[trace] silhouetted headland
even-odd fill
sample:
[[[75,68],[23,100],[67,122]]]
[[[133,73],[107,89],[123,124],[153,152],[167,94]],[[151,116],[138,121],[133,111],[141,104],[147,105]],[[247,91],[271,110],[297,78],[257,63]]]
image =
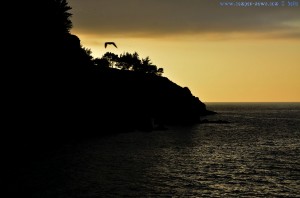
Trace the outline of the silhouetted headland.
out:
[[[15,38],[15,43],[23,48],[18,53],[18,57],[12,61],[13,71],[11,78],[12,86],[8,94],[8,103],[10,108],[7,112],[8,123],[10,123],[7,134],[14,139],[14,145],[28,145],[32,147],[53,144],[74,138],[80,138],[92,135],[104,135],[128,132],[137,130],[144,131],[161,130],[166,129],[168,125],[199,123],[201,116],[216,113],[206,109],[206,105],[193,95],[187,87],[183,87],[162,76],[163,69],[152,64],[149,58],[140,59],[138,54],[125,53],[119,56],[108,52],[101,58],[92,58],[90,50],[82,46],[79,38],[70,32],[73,25],[70,19],[72,15],[69,11],[71,9],[66,0],[46,0],[34,5],[28,5],[23,8],[34,17],[20,17],[20,23],[26,24],[28,28]]]
[[[65,0],[45,0],[38,1],[23,2],[21,12],[17,13],[18,23],[13,27],[14,34],[10,34],[13,47],[7,49],[14,49],[9,56],[4,57],[8,60],[9,70],[7,77],[9,86],[5,88],[3,103],[5,107],[3,119],[4,127],[2,140],[4,140],[3,157],[5,175],[2,179],[11,186],[7,189],[12,193],[18,193],[23,195],[23,187],[22,178],[26,170],[27,165],[48,153],[55,152],[56,148],[69,141],[78,141],[85,138],[137,131],[166,130],[169,125],[182,125],[199,123],[200,117],[215,113],[206,109],[206,105],[193,95],[187,87],[181,87],[167,78],[162,76],[163,70],[152,64],[149,58],[140,59],[137,53],[125,53],[119,56],[108,52],[101,58],[92,58],[90,50],[82,46],[80,39],[69,31],[73,27],[70,18],[72,14],[68,12],[71,8]],[[19,28],[24,24],[27,28]]]

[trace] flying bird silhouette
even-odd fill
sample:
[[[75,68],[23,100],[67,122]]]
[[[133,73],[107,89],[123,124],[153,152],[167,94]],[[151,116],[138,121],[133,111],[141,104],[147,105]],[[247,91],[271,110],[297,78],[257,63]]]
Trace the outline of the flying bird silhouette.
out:
[[[117,48],[116,44],[113,42],[105,42],[105,47],[106,49],[107,45],[112,45],[116,47]]]

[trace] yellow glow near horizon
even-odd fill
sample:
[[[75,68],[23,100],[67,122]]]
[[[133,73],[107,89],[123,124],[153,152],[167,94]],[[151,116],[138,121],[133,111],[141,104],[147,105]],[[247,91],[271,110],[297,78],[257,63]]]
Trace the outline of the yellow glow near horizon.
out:
[[[73,31],[79,37],[83,46],[90,49],[94,58],[102,56],[105,52],[109,51],[118,54],[125,52],[138,52],[141,58],[149,56],[153,63],[159,67],[163,67],[165,71],[164,76],[182,87],[189,87],[193,95],[194,95],[204,102],[300,102],[300,40],[280,40],[263,38],[257,39],[212,39],[195,36],[179,35],[168,38],[122,38],[97,35],[88,35]],[[118,45],[118,49],[111,47],[105,49],[103,43],[107,41],[114,41]]]

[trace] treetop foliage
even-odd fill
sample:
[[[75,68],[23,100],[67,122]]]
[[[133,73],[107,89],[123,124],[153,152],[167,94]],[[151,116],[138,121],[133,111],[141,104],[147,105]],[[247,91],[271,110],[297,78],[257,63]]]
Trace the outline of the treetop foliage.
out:
[[[132,53],[132,54],[128,52],[118,55],[110,52],[106,52],[101,58],[97,58],[93,59],[93,63],[100,68],[114,68],[122,70],[126,70],[144,73],[154,74],[160,76],[162,75],[164,71],[163,68],[159,68],[151,62],[150,58],[148,56],[145,58],[140,58],[138,53],[136,52]]]

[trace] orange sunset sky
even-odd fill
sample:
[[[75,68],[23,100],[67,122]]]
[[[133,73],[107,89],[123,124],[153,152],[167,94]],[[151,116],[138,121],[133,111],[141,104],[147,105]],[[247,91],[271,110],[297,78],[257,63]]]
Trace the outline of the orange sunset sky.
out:
[[[230,6],[220,6],[221,0],[68,0],[71,9],[73,26],[71,32],[79,37],[83,46],[91,50],[94,58],[101,57],[105,53],[109,51],[117,54],[138,52],[141,58],[149,56],[153,63],[159,67],[163,67],[165,71],[163,75],[183,87],[189,87],[193,95],[197,96],[202,102],[300,102],[300,6],[296,3],[289,6],[288,1],[281,1],[279,6],[252,6],[248,7]],[[104,42],[113,40],[119,48],[112,47],[104,48]],[[248,2],[261,2],[249,0]]]

